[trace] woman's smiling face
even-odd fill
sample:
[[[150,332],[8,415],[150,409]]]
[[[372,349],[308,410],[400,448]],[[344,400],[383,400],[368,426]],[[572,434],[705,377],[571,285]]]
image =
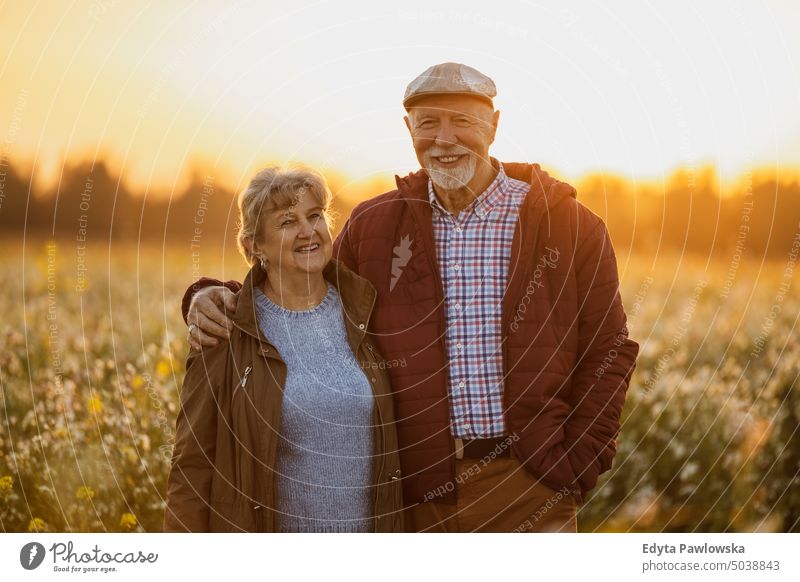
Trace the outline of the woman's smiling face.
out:
[[[283,208],[270,207],[263,213],[258,238],[259,255],[268,262],[268,270],[274,270],[280,273],[280,278],[320,273],[332,258],[332,239],[323,209],[313,195],[302,189],[297,194],[291,206]]]

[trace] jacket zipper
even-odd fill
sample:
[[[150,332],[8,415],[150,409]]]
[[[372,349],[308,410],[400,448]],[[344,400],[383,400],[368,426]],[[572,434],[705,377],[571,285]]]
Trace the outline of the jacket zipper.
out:
[[[379,465],[376,478],[373,508],[373,513],[377,514],[378,504],[378,498],[380,489],[383,485],[382,476],[384,466],[386,451],[385,427],[381,413],[381,408],[373,386],[373,393],[380,431],[381,443],[381,451]],[[369,342],[365,342],[366,347],[373,356],[373,360],[377,359],[374,349]],[[377,515],[374,518],[376,533],[377,531]]]
[[[252,366],[248,365],[245,369],[242,377],[238,384],[235,385],[232,394],[232,398],[236,397],[239,391],[244,389],[246,385],[248,377],[252,370]]]
[[[533,253],[537,244],[539,234],[538,230],[541,223],[543,213],[540,212],[536,214],[532,230],[532,239],[530,248]],[[503,341],[502,349],[503,357],[503,371],[504,377],[509,373],[508,352],[508,341]],[[503,313],[501,316],[502,331],[503,337],[507,337],[510,326],[510,314]],[[504,423],[508,432],[511,426],[506,418],[508,409],[504,402],[503,411]],[[505,400],[506,389],[504,385],[503,395]],[[515,449],[513,441],[510,446],[511,450]],[[518,222],[518,228],[523,228],[522,224]],[[522,251],[521,247],[522,242],[520,237],[520,254]],[[521,458],[517,451],[514,451],[518,458]],[[551,184],[550,191],[555,187]],[[546,199],[543,204],[547,204]],[[537,205],[533,205],[535,210]]]
[[[245,388],[247,381],[248,377],[252,370],[252,366],[248,366],[245,368],[244,373],[242,379],[238,386],[240,388]]]
[[[538,237],[539,233],[538,230],[544,213],[539,212],[535,217],[532,226],[532,238],[530,246],[531,252],[533,252],[538,242]],[[510,325],[510,314],[503,313],[501,318],[502,320],[502,328],[504,335],[507,335]],[[520,256],[522,253],[522,247],[521,232],[520,235]],[[518,224],[518,228],[531,228],[521,224]],[[551,190],[555,187],[552,184]],[[538,204],[536,204],[534,208],[535,209]],[[527,271],[524,275],[528,275]],[[544,203],[546,206],[546,201]]]
[[[240,389],[245,389],[248,378],[253,369],[252,365],[246,366],[241,379],[234,389],[234,397]],[[251,507],[255,513],[256,531],[262,531],[262,507],[260,504],[256,504]]]

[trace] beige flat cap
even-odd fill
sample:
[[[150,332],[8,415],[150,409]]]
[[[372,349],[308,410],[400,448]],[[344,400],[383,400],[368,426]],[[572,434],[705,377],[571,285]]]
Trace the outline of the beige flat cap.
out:
[[[496,87],[492,79],[472,67],[458,63],[449,62],[435,65],[429,68],[416,78],[407,86],[402,104],[407,110],[414,100],[427,95],[452,94],[470,95],[481,99],[493,106],[492,100],[497,94]]]

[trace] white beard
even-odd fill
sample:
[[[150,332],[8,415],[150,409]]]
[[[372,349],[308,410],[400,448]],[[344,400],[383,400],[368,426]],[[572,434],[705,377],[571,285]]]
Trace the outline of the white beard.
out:
[[[425,168],[433,183],[440,188],[447,190],[455,190],[465,187],[471,181],[475,174],[476,168],[476,161],[475,157],[471,152],[460,149],[431,148],[424,155]],[[450,155],[459,155],[462,154],[467,154],[467,159],[466,163],[462,162],[457,166],[452,168],[446,168],[434,167],[434,157],[440,157]]]

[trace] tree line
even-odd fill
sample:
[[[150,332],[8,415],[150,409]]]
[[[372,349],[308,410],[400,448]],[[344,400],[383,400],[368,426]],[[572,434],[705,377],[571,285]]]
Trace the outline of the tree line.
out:
[[[781,177],[777,170],[764,169],[743,176],[731,184],[722,184],[713,168],[707,167],[694,171],[680,168],[660,182],[635,180],[608,174],[593,174],[576,181],[578,199],[607,221],[616,249],[647,253],[674,252],[720,257],[777,258],[785,255],[800,230],[800,185],[796,178]],[[83,161],[65,165],[56,184],[40,188],[30,174],[6,162],[0,169],[0,231],[5,236],[49,237],[90,243],[121,242],[200,242],[208,248],[216,246],[234,247],[237,216],[234,187],[213,175],[195,171],[184,188],[170,194],[132,190],[120,174],[102,160],[93,162]],[[370,182],[354,183],[328,176],[335,197],[336,229],[341,227],[357,202],[392,188],[392,179],[374,179]]]

